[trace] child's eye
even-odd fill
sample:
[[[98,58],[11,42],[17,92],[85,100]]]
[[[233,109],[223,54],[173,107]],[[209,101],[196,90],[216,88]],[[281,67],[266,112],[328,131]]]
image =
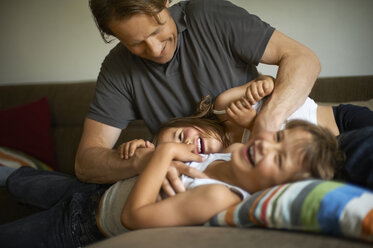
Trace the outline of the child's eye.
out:
[[[275,137],[276,135],[276,142],[280,142],[281,138],[280,136],[280,132],[278,132],[280,131],[276,132]]]
[[[181,143],[183,141],[183,137],[182,132],[180,132],[178,138]]]
[[[279,168],[282,168],[282,157],[280,153],[277,155],[277,161]]]

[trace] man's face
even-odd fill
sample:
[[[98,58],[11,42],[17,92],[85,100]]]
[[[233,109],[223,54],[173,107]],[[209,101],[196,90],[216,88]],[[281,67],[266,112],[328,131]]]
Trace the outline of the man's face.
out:
[[[163,9],[158,15],[160,23],[152,16],[144,14],[138,14],[123,20],[112,20],[109,24],[110,29],[121,42],[134,54],[145,59],[147,59],[157,63],[164,64],[171,60],[175,52],[177,44],[177,28],[174,21],[167,10],[168,9]]]

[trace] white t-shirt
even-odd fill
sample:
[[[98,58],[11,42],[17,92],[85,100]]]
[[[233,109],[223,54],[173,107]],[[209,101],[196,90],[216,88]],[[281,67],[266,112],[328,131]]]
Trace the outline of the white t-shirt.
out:
[[[121,223],[121,214],[125,203],[130,193],[132,188],[136,181],[137,177],[132,178],[119,181],[106,190],[101,200],[98,213],[97,224],[102,233],[106,236],[109,237],[115,236],[128,231]],[[247,198],[250,194],[242,189],[214,179],[204,179],[192,178],[182,175],[181,180],[187,190],[203,185],[210,184],[222,184],[226,186],[231,190],[241,196],[242,199]],[[201,155],[207,158],[202,162],[192,162],[187,164],[192,167],[203,171],[207,168],[209,164],[217,160],[222,160],[227,161],[231,159],[231,153],[217,153],[215,154],[207,154],[209,155],[201,154]]]

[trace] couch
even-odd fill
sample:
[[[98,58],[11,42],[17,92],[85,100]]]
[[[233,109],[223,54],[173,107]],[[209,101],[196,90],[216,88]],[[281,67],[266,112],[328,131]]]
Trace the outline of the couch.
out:
[[[214,227],[200,226],[196,227],[158,228],[134,231],[114,237],[92,245],[91,247],[212,247],[299,247],[371,247],[371,244],[356,240],[341,238],[337,238],[316,233],[268,229],[258,227],[248,228]],[[44,83],[16,85],[0,85],[0,111],[31,102],[44,97],[48,98],[51,114],[51,131],[57,164],[59,171],[74,175],[74,159],[81,135],[83,123],[90,101],[94,94],[95,81],[89,82],[63,83]],[[341,77],[319,78],[316,83],[310,95],[314,99],[318,102],[328,104],[344,102],[353,102],[360,105],[370,105],[373,110],[373,80],[373,76],[356,76],[354,77]],[[4,187],[0,187],[0,224],[6,223],[36,212],[39,210],[18,204],[8,193]],[[117,144],[136,138],[150,139],[151,135],[141,119],[131,123],[122,133]]]

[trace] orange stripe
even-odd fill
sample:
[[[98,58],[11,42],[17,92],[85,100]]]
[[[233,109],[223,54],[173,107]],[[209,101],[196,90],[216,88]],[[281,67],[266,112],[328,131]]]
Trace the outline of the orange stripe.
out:
[[[237,206],[238,205],[234,206],[228,209],[225,215],[225,222],[230,226],[234,226],[232,227],[236,226],[234,222],[234,212]]]
[[[1,158],[17,162],[19,163],[23,166],[27,166],[30,164],[28,164],[24,161],[19,159],[7,154],[0,152],[0,158]]]
[[[362,225],[362,235],[373,235],[373,209],[369,211],[363,220]]]
[[[255,219],[254,214],[254,213],[256,206],[263,196],[267,195],[265,194],[271,189],[268,189],[264,191],[254,202],[251,207],[249,211],[249,217],[252,222],[256,225],[262,225]]]
[[[266,218],[265,214],[266,212],[267,207],[269,202],[272,198],[279,190],[285,186],[286,185],[280,185],[280,186],[276,188],[277,189],[273,191],[271,195],[267,198],[263,204],[263,206],[261,212],[261,218],[265,225],[267,225],[268,224]]]

